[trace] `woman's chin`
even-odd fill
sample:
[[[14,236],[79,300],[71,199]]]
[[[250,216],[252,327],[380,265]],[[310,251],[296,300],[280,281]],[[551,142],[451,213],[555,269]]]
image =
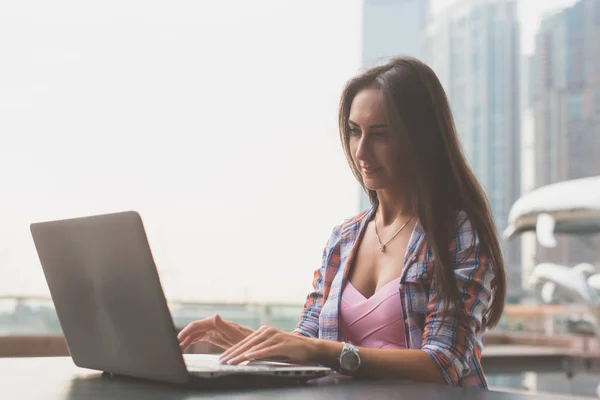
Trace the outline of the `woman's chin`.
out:
[[[385,188],[385,185],[380,182],[380,180],[374,179],[368,179],[370,178],[364,179],[363,177],[363,183],[365,187],[369,190],[374,191],[379,190]]]

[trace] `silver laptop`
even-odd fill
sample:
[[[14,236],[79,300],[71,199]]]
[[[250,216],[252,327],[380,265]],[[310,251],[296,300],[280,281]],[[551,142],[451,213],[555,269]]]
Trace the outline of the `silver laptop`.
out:
[[[176,335],[176,330],[165,298],[140,215],[134,211],[36,223],[31,224],[31,233],[72,359],[77,366],[102,371],[114,375],[120,375],[178,384],[200,381],[208,385],[215,380],[230,382],[258,382],[262,378],[278,381],[301,381],[324,376],[331,372],[330,368],[261,361],[235,366],[221,365],[216,355],[182,355]]]

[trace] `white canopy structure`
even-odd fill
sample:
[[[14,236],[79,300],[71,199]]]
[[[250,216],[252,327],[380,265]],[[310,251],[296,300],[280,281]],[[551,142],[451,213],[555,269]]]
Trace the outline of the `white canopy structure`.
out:
[[[589,286],[595,290],[600,293],[600,274],[596,274],[591,276],[590,276],[587,281]]]
[[[542,263],[535,266],[529,279],[529,285],[533,286],[536,293],[541,296],[542,300],[546,303],[558,302],[581,303],[592,305],[600,304],[600,298],[595,290],[589,284],[589,280],[598,280],[598,275],[595,275],[595,269],[592,265],[584,263],[575,266],[571,268],[566,266],[552,263]]]
[[[523,196],[515,202],[509,213],[508,227],[503,234],[507,240],[523,232],[535,231],[538,243],[545,247],[556,247],[555,232],[576,235],[600,233],[600,176],[566,181],[542,187]],[[574,303],[586,306],[591,330],[600,341],[600,276],[593,264],[583,263],[572,267],[551,263],[540,263],[534,267],[528,281],[530,288],[545,303]],[[600,384],[596,390],[600,397]],[[581,326],[583,319],[575,322]]]
[[[511,238],[520,233],[528,231],[536,231],[539,243],[546,247],[555,247],[554,232],[572,234],[585,234],[600,233],[600,176],[591,177],[561,182],[536,189],[525,195],[515,202],[509,213],[509,225],[503,234],[506,239]]]

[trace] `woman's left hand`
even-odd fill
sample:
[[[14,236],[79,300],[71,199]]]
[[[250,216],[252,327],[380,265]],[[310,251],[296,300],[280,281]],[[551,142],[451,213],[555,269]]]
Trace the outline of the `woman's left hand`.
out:
[[[302,336],[282,332],[274,328],[268,327],[261,327],[244,339],[230,348],[221,355],[220,359],[221,363],[235,365],[247,360],[270,359],[280,359],[291,363],[300,364],[308,363],[312,361],[315,353],[313,349],[313,340]]]

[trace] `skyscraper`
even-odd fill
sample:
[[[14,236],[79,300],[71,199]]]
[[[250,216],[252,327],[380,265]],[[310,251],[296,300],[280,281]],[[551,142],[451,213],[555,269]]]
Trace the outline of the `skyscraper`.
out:
[[[520,35],[516,0],[459,0],[442,12],[431,17],[427,33],[426,60],[438,75],[449,97],[458,133],[468,161],[487,194],[498,230],[502,232],[507,225],[509,209],[520,195],[520,111],[519,102],[520,94],[519,77]],[[520,244],[516,241],[502,243],[509,283],[509,298],[521,296]]]
[[[565,180],[600,175],[600,54],[598,45],[600,41],[600,0],[581,0],[573,6],[543,20],[536,41],[534,60],[533,104],[535,127],[535,179],[534,186],[538,187]],[[550,249],[538,246],[536,250],[536,262],[550,261],[571,266],[583,262],[592,262],[600,260],[600,238],[557,236],[557,247]]]
[[[404,55],[423,59],[424,55],[425,33],[429,9],[429,0],[364,0],[363,11],[363,31],[362,64],[363,68],[369,68],[383,62],[387,59],[395,56]],[[360,211],[370,207],[369,200],[365,192],[360,190]]]

